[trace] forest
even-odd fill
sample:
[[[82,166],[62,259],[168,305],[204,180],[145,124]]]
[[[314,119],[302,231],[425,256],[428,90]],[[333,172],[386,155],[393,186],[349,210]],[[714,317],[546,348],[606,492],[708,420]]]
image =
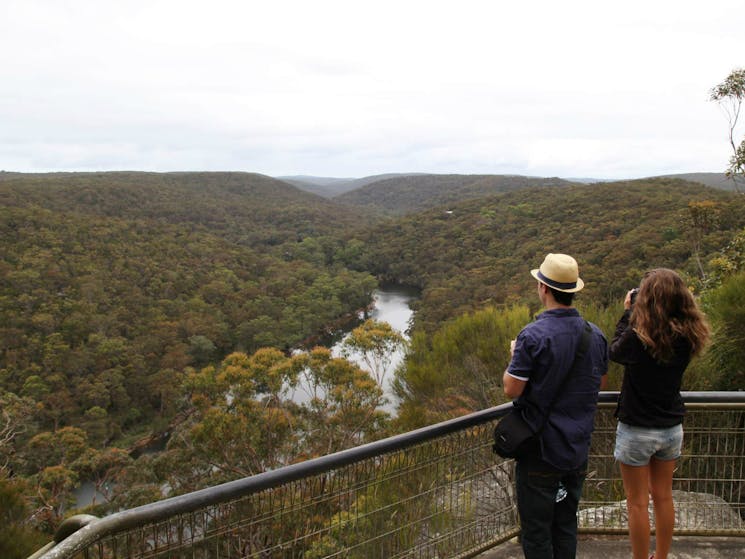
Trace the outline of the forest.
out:
[[[716,333],[710,349],[686,373],[686,389],[741,390],[745,380],[745,342],[740,326],[745,318],[745,196],[674,177],[588,184],[525,177],[411,175],[388,177],[327,199],[277,179],[250,173],[99,173],[31,174],[0,173],[0,515],[0,539],[16,546],[1,555],[23,557],[43,544],[65,516],[81,512],[102,515],[346,448],[506,401],[499,385],[509,354],[509,342],[539,309],[529,271],[549,252],[567,252],[576,257],[587,286],[576,301],[578,309],[610,335],[621,310],[622,298],[648,268],[664,266],[679,270],[699,299]],[[409,344],[386,324],[367,321],[355,328],[346,343],[368,357],[370,371],[314,345],[316,338],[353,319],[370,304],[373,291],[384,281],[421,289]],[[400,402],[395,415],[382,410],[385,398],[375,371],[392,349],[405,344],[407,357],[395,374],[394,388]],[[76,508],[75,491],[83,481],[94,485],[96,498],[82,509]],[[310,395],[302,402],[291,397],[299,385]],[[611,369],[612,388],[618,388],[620,370]]]

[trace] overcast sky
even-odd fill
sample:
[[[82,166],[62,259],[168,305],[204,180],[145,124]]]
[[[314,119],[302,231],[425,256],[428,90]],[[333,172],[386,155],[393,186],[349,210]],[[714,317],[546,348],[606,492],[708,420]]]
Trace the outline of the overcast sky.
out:
[[[727,120],[708,92],[734,69],[745,66],[744,0],[674,1],[467,1],[185,0],[0,0],[0,170],[28,172],[126,170],[159,171],[250,171],[276,176],[301,174],[352,178],[391,172],[473,173],[602,178],[631,178],[673,173],[724,171],[728,162]]]

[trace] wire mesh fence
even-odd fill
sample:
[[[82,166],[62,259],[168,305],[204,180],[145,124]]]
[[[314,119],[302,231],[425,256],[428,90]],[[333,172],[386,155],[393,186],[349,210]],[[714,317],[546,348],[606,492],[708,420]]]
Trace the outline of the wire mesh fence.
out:
[[[240,558],[438,558],[471,556],[515,536],[519,531],[514,491],[514,463],[494,455],[491,450],[493,427],[509,406],[500,407],[317,460],[112,515],[88,525],[43,556],[48,559],[82,557],[89,559],[136,558],[201,559]],[[689,403],[685,425],[685,447],[675,475],[676,533],[745,535],[745,459],[745,396],[734,394],[727,402]],[[615,423],[611,393],[599,410],[579,518],[581,531],[612,534],[627,531],[623,489],[613,455]]]
[[[677,464],[673,482],[673,495],[676,513],[675,530],[677,535],[745,535],[745,408],[739,394],[728,404],[718,401],[706,402],[704,396],[686,404],[687,412],[684,422],[684,439],[682,455]],[[618,467],[613,457],[616,423],[613,416],[614,404],[602,405],[596,418],[588,470],[579,515],[580,531],[607,534],[626,533],[628,529],[625,497]],[[650,521],[654,527],[654,518],[650,501]]]

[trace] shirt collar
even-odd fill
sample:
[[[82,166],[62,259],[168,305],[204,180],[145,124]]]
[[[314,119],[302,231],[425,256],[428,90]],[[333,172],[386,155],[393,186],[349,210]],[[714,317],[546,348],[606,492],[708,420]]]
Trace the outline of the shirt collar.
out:
[[[554,317],[556,318],[571,317],[579,317],[580,315],[577,309],[573,307],[566,308],[558,308],[544,311],[535,317],[537,320]]]

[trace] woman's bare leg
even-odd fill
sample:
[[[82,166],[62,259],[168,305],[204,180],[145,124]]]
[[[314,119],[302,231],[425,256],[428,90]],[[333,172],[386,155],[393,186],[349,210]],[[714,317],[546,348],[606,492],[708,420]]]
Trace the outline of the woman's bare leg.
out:
[[[655,517],[656,547],[654,559],[667,559],[672,541],[675,516],[672,494],[672,480],[676,464],[676,460],[659,460],[652,458],[649,465],[649,488],[653,502]]]
[[[633,559],[648,559],[650,536],[650,527],[648,510],[650,481],[650,466],[631,466],[621,463],[620,466],[627,502],[629,532],[632,550]]]

